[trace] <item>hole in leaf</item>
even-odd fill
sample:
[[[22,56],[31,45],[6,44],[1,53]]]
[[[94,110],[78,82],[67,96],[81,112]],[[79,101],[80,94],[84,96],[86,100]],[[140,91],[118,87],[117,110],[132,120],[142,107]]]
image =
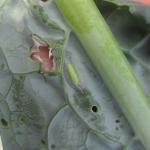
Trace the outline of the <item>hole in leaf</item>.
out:
[[[1,122],[4,127],[7,127],[8,126],[8,122],[3,118],[2,117]]]
[[[25,118],[24,117],[20,117],[19,120],[20,124],[24,124],[25,122]]]
[[[39,61],[41,64],[40,73],[43,73],[49,71],[47,72],[51,71],[55,71],[56,67],[56,64],[53,53],[53,51],[52,53],[53,49],[49,47],[49,45],[44,41],[35,35],[32,36],[33,44],[31,50],[31,56],[30,54],[31,59],[35,61]]]
[[[97,111],[98,113],[98,109],[97,106],[92,106],[92,111],[96,113]]]
[[[120,119],[119,121],[118,119],[114,122],[119,123],[120,123]]]

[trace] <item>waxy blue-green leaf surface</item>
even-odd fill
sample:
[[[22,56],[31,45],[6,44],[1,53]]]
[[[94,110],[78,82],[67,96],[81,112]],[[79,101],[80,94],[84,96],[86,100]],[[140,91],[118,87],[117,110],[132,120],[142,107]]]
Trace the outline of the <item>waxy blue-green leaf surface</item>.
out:
[[[0,14],[0,128],[4,150],[90,150],[122,150],[134,136],[133,131],[111,95],[89,59],[85,53],[83,48],[78,40],[72,32],[70,35],[70,29],[55,5],[52,1],[43,2],[39,0],[1,0],[0,5],[1,9]],[[120,0],[109,3],[95,0],[97,5],[108,23],[118,41],[122,49],[125,53],[138,79],[142,85],[148,97],[150,92],[149,53],[148,49],[149,41],[149,16],[149,11],[147,7],[138,5],[138,6],[131,5]],[[34,33],[46,42],[54,49],[54,55],[58,62],[59,71],[52,75],[51,73],[39,74],[40,64],[38,61],[33,61],[30,57],[31,48],[33,45],[32,36]],[[77,72],[80,82],[81,87],[85,89],[89,92],[87,97],[83,95],[79,96],[81,91],[80,86],[76,88],[71,82],[64,65],[69,54],[71,61]],[[131,150],[138,150],[133,140],[128,147]],[[97,107],[97,112],[92,111],[93,106]],[[143,146],[138,140],[138,148]],[[140,16],[145,17],[141,19]],[[124,5],[129,7],[124,7]]]

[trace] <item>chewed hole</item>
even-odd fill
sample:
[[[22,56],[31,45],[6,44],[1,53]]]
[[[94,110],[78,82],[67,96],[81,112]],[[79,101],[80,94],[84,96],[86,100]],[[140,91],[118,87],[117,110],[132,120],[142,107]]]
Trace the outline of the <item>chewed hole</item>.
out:
[[[116,121],[116,123],[120,123],[120,120],[116,119],[115,123]]]
[[[1,122],[4,127],[7,127],[8,126],[8,122],[3,118],[2,117]]]
[[[92,111],[96,113],[97,111],[98,113],[98,109],[97,106],[92,106]]]
[[[48,43],[47,43],[38,37],[36,36],[32,36],[33,45],[32,45],[31,49],[30,58],[34,61],[38,61],[41,65],[40,70],[39,70],[41,74],[45,72],[54,71],[56,70],[56,64],[53,53],[52,54],[52,49],[53,48],[49,47]]]

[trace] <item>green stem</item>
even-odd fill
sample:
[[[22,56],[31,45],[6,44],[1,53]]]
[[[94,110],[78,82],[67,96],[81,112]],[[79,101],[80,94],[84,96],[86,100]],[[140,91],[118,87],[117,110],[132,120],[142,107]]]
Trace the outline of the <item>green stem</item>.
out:
[[[150,104],[149,106],[148,98],[145,94],[134,75],[130,66],[127,60],[121,51],[119,46],[112,34],[106,23],[93,1],[94,0],[55,0],[56,4],[68,22],[72,29],[76,34],[84,47],[88,55],[109,88],[109,89],[113,95],[132,126],[135,132],[142,142],[147,150],[150,150]]]

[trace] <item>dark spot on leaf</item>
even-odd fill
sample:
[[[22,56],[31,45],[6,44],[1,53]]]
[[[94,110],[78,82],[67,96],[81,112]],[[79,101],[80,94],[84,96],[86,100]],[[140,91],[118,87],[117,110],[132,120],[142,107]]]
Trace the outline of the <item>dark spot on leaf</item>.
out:
[[[21,118],[20,121],[23,122],[24,122],[24,118]]]
[[[40,0],[43,2],[47,2],[49,0]]]
[[[97,111],[98,113],[98,109],[97,106],[92,106],[92,111],[96,113]]]
[[[1,122],[4,127],[7,127],[8,126],[8,122],[3,118],[2,117]]]
[[[55,144],[52,144],[51,147],[53,149],[57,148],[56,147]]]
[[[114,122],[119,123],[120,123],[120,119],[119,121],[118,119]]]
[[[45,140],[42,139],[41,142],[44,146],[46,144]]]
[[[118,132],[119,128],[118,127],[115,128]]]
[[[20,118],[19,116],[19,122],[20,124],[24,124],[26,120],[25,117],[21,116]]]

